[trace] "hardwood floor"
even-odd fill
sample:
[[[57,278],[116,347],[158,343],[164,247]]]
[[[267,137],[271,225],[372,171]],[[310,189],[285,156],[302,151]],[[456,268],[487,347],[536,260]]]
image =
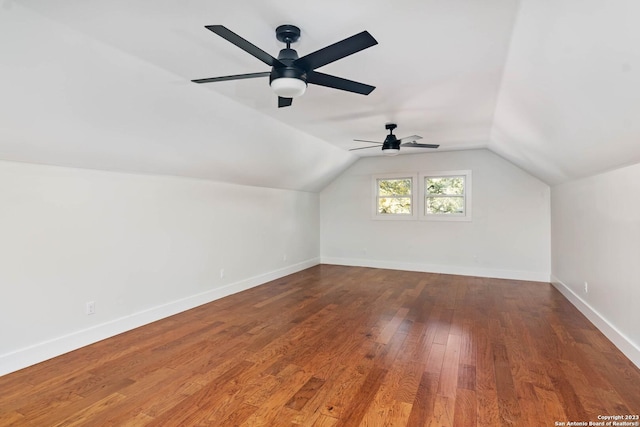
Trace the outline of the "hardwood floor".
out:
[[[555,426],[568,422],[598,422],[598,415],[632,415],[640,413],[640,371],[549,284],[351,267],[321,265],[154,323],[0,378],[0,425],[80,426],[253,426]]]

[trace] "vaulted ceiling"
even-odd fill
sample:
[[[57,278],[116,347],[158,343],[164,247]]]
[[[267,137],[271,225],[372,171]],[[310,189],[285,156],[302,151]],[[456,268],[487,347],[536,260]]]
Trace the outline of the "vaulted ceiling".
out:
[[[423,142],[440,144],[439,151],[488,148],[552,185],[640,161],[640,26],[640,3],[634,0],[452,0],[287,2],[279,0],[254,0],[233,2],[124,0],[2,0],[0,8],[0,159],[87,168],[174,175],[316,192],[361,156],[382,155],[379,149],[347,151],[362,145],[352,139],[384,140],[386,122],[398,123],[397,136],[422,135]],[[269,70],[266,65],[203,27],[220,23],[274,56],[284,46],[275,39],[275,28],[285,22],[302,28],[301,40],[293,46],[301,56],[367,29],[379,44],[326,66],[319,71],[377,86],[369,97],[312,85],[290,108],[279,108],[266,78],[196,85],[191,79]],[[400,155],[420,154],[426,150],[403,148]]]

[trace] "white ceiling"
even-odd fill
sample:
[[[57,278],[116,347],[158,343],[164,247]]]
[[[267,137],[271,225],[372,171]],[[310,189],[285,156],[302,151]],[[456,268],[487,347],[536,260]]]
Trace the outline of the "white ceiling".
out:
[[[122,0],[0,0],[0,159],[121,171],[167,174],[316,192],[362,155],[382,155],[378,149],[346,151],[361,146],[352,139],[384,140],[386,122],[398,122],[397,136],[417,134],[444,150],[488,148],[552,185],[640,161],[640,79],[640,26],[636,25],[640,4],[635,0],[444,0],[287,2],[278,0],[254,0],[237,2]],[[367,29],[380,44],[321,68],[323,72],[377,86],[369,97],[311,85],[292,107],[278,109],[267,78],[195,85],[191,79],[269,70],[266,65],[203,27],[214,23],[223,25],[275,56],[282,45],[275,38],[274,28],[287,22],[303,29],[300,41],[293,46],[301,56]],[[401,155],[427,151],[403,148]]]

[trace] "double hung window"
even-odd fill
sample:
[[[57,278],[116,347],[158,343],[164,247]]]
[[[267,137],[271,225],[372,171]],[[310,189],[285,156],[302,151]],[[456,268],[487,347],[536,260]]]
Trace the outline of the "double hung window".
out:
[[[415,192],[415,188],[417,181],[417,176],[409,174],[395,174],[393,175],[387,175],[377,176],[373,178],[375,199],[374,202],[374,219],[415,219],[417,215]]]
[[[471,187],[471,171],[465,170],[460,171],[452,171],[420,174],[422,189],[422,193],[421,218],[428,220],[454,220],[471,221],[471,205],[470,201]]]
[[[447,171],[410,174],[377,175],[373,177],[374,208],[373,219],[412,219],[450,221],[471,221],[471,170],[460,170],[458,171]]]

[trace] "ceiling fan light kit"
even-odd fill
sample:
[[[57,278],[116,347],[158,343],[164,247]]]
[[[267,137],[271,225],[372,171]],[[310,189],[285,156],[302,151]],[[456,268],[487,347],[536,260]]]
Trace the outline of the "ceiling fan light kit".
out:
[[[306,90],[307,86],[306,82],[300,79],[296,78],[285,77],[281,77],[271,81],[271,87],[274,93],[280,97],[291,98],[295,98],[300,96],[304,94]]]
[[[300,30],[297,26],[287,24],[276,27],[276,38],[281,42],[286,43],[286,48],[280,50],[278,57],[276,58],[221,25],[210,25],[206,28],[260,60],[267,65],[271,67],[271,71],[191,80],[196,83],[204,83],[262,77],[269,76],[270,87],[278,97],[278,108],[285,107],[292,105],[292,99],[304,94],[309,83],[354,93],[368,95],[376,87],[315,71],[316,69],[377,44],[376,40],[366,31],[360,33],[299,58],[297,52],[289,46],[300,38]]]

